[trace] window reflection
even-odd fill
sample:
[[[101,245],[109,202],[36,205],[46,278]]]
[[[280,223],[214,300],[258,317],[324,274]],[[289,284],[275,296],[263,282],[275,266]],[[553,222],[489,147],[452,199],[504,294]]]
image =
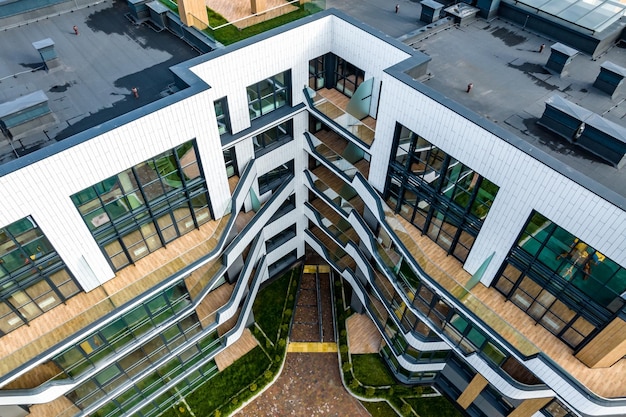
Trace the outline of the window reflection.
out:
[[[424,232],[440,246],[461,261],[465,260],[498,192],[499,187],[409,129],[398,124],[396,130],[396,151],[390,167],[388,182],[385,194],[389,204],[400,215]]]
[[[9,332],[26,323],[65,301],[81,290],[42,231],[30,216],[21,219],[0,229],[0,287],[3,291],[0,295],[0,336]]]
[[[171,150],[167,151],[73,195],[72,199],[95,238],[109,259],[113,268],[118,270],[146,256],[169,242],[211,219],[206,185],[201,173],[194,141],[189,141]]]
[[[497,289],[543,326],[575,348],[597,327],[603,326],[624,303],[621,295],[626,289],[626,271],[610,259],[586,243],[540,214],[535,212],[527,223],[516,245],[511,251],[495,285]]]

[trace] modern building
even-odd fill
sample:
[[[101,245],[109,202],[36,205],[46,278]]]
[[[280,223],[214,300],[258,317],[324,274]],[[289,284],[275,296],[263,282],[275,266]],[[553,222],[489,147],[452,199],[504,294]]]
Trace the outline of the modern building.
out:
[[[0,118],[3,128],[0,186],[0,412],[1,416],[154,416],[218,372],[214,357],[240,338],[252,321],[251,306],[260,285],[314,250],[351,286],[351,307],[372,319],[384,339],[381,355],[402,383],[434,385],[469,416],[626,416],[626,269],[625,104],[617,77],[626,65],[624,50],[613,46],[597,61],[584,54],[571,55],[566,70],[549,66],[563,46],[501,20],[476,20],[467,26],[436,22],[400,43],[332,9],[225,48],[176,62],[178,48],[165,49],[167,32],[157,33],[125,20],[121,4],[105,4],[3,32]],[[71,27],[81,12],[85,17],[76,36]]]

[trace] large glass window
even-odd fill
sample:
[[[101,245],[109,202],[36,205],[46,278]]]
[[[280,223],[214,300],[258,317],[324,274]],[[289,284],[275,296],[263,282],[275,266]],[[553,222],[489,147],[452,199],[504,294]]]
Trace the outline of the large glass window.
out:
[[[0,336],[5,334],[26,323],[65,301],[80,291],[79,286],[71,276],[67,268],[42,231],[30,216],[21,219],[5,227],[0,229]]]
[[[105,253],[114,269],[118,270],[138,260],[211,219],[208,194],[205,181],[202,176],[194,141],[189,141],[169,151],[163,153],[73,195],[72,199],[96,240]]]
[[[262,155],[293,139],[292,121],[289,120],[271,128],[257,135],[252,138],[254,147],[255,155],[257,157]]]
[[[449,253],[461,261],[465,261],[495,198],[499,187],[404,126],[398,125],[396,131],[396,150],[392,158],[385,195],[388,203],[397,212],[436,242]]]
[[[88,369],[92,368],[100,360],[104,358],[112,352],[117,351],[126,346],[132,341],[163,323],[175,317],[177,313],[190,305],[189,295],[183,283],[178,283],[125,314],[121,317],[80,341],[75,345],[54,358],[55,363],[70,377],[75,378]],[[133,362],[138,366],[140,362]]]
[[[325,56],[321,56],[316,58],[309,61],[309,87],[314,90],[319,90],[325,86]]]
[[[609,322],[617,311],[625,304],[621,296],[626,290],[626,270],[581,240],[538,213],[534,213],[530,218],[516,244],[511,250],[498,275],[495,287],[509,299],[539,323],[573,348],[579,346],[593,331]]]
[[[279,108],[290,104],[291,97],[290,92],[290,71],[285,71],[247,87],[248,104],[251,121]]]
[[[335,73],[336,81],[335,88],[347,96],[351,98],[358,87],[364,80],[365,72],[354,65],[339,57],[336,57],[336,62]]]

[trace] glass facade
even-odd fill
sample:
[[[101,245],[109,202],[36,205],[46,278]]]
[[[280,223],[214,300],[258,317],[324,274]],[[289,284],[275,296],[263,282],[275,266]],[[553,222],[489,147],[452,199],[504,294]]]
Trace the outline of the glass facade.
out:
[[[247,87],[248,104],[250,119],[253,120],[286,105],[290,105],[291,99],[291,83],[290,70],[278,74]]]
[[[331,53],[318,57],[309,61],[309,87],[316,91],[326,87],[332,88],[333,87],[348,97],[352,97],[359,85],[364,81],[365,71],[348,62],[348,61]]]
[[[325,56],[321,56],[316,58],[309,61],[309,87],[314,90],[318,90],[324,88],[325,84]]]
[[[194,140],[190,141],[154,157],[77,193],[71,197],[94,237],[116,271],[140,259],[211,219],[206,182],[202,176]]]
[[[496,279],[495,288],[539,323],[573,348],[580,346],[595,330],[607,324],[624,305],[624,299],[620,297],[626,290],[626,270],[572,234],[538,213],[534,213],[530,218],[516,244],[511,250]]]
[[[266,252],[268,253],[281,246],[281,245],[295,237],[297,232],[295,223],[277,234],[273,236],[265,241],[266,247]]]
[[[62,260],[50,243],[43,232],[32,218],[28,216],[0,229],[0,336],[5,334],[41,315],[45,312],[60,304],[81,291]]]
[[[499,187],[404,126],[398,124],[395,135],[396,151],[392,156],[385,194],[386,201],[392,208],[461,262],[465,261],[497,194]]]
[[[233,147],[223,151],[223,153],[227,174],[228,178],[238,175],[238,171],[236,161],[236,155],[235,148]]]

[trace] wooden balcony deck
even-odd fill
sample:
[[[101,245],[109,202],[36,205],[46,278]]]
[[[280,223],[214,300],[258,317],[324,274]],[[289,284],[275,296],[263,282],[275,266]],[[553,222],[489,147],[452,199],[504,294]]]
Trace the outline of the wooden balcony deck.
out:
[[[331,102],[344,111],[345,111],[350,100],[350,98],[346,96],[342,93],[334,89],[330,89],[324,88],[317,91],[317,93]],[[360,121],[371,129],[375,131],[376,129],[376,120],[370,116],[368,116]]]
[[[230,365],[258,345],[256,338],[252,334],[250,330],[246,328],[241,336],[237,341],[215,356],[215,361],[219,371],[221,371]]]
[[[324,166],[320,166],[310,171],[329,187],[338,194],[342,195],[343,191],[347,189],[345,181],[336,175],[330,170]],[[348,195],[345,197],[350,197],[347,201],[352,207],[360,213],[363,214],[364,202],[356,193],[354,196]]]
[[[331,130],[320,130],[313,135],[323,142],[326,146],[339,155],[343,155],[349,143],[348,141]],[[362,159],[352,164],[366,179],[369,175],[370,163],[364,159]]]
[[[512,303],[506,301],[504,297],[494,288],[486,287],[479,283],[469,292],[496,314],[506,323],[511,326],[560,366],[594,393],[607,398],[626,397],[626,384],[622,383],[626,370],[626,361],[624,358],[610,368],[594,369],[589,368],[577,359],[570,348],[520,309]],[[470,279],[470,274],[463,270],[461,263],[451,256],[447,256],[444,250],[426,236],[422,236],[420,231],[401,217],[396,216],[416,246],[433,262],[459,282],[465,284]],[[504,329],[501,333],[503,337],[516,337],[508,334]]]
[[[371,146],[375,138],[375,132],[376,120],[369,115],[360,121],[346,111],[350,98],[341,93],[337,90],[324,88],[316,91],[316,95],[313,99],[315,108],[350,132],[365,144]]]

